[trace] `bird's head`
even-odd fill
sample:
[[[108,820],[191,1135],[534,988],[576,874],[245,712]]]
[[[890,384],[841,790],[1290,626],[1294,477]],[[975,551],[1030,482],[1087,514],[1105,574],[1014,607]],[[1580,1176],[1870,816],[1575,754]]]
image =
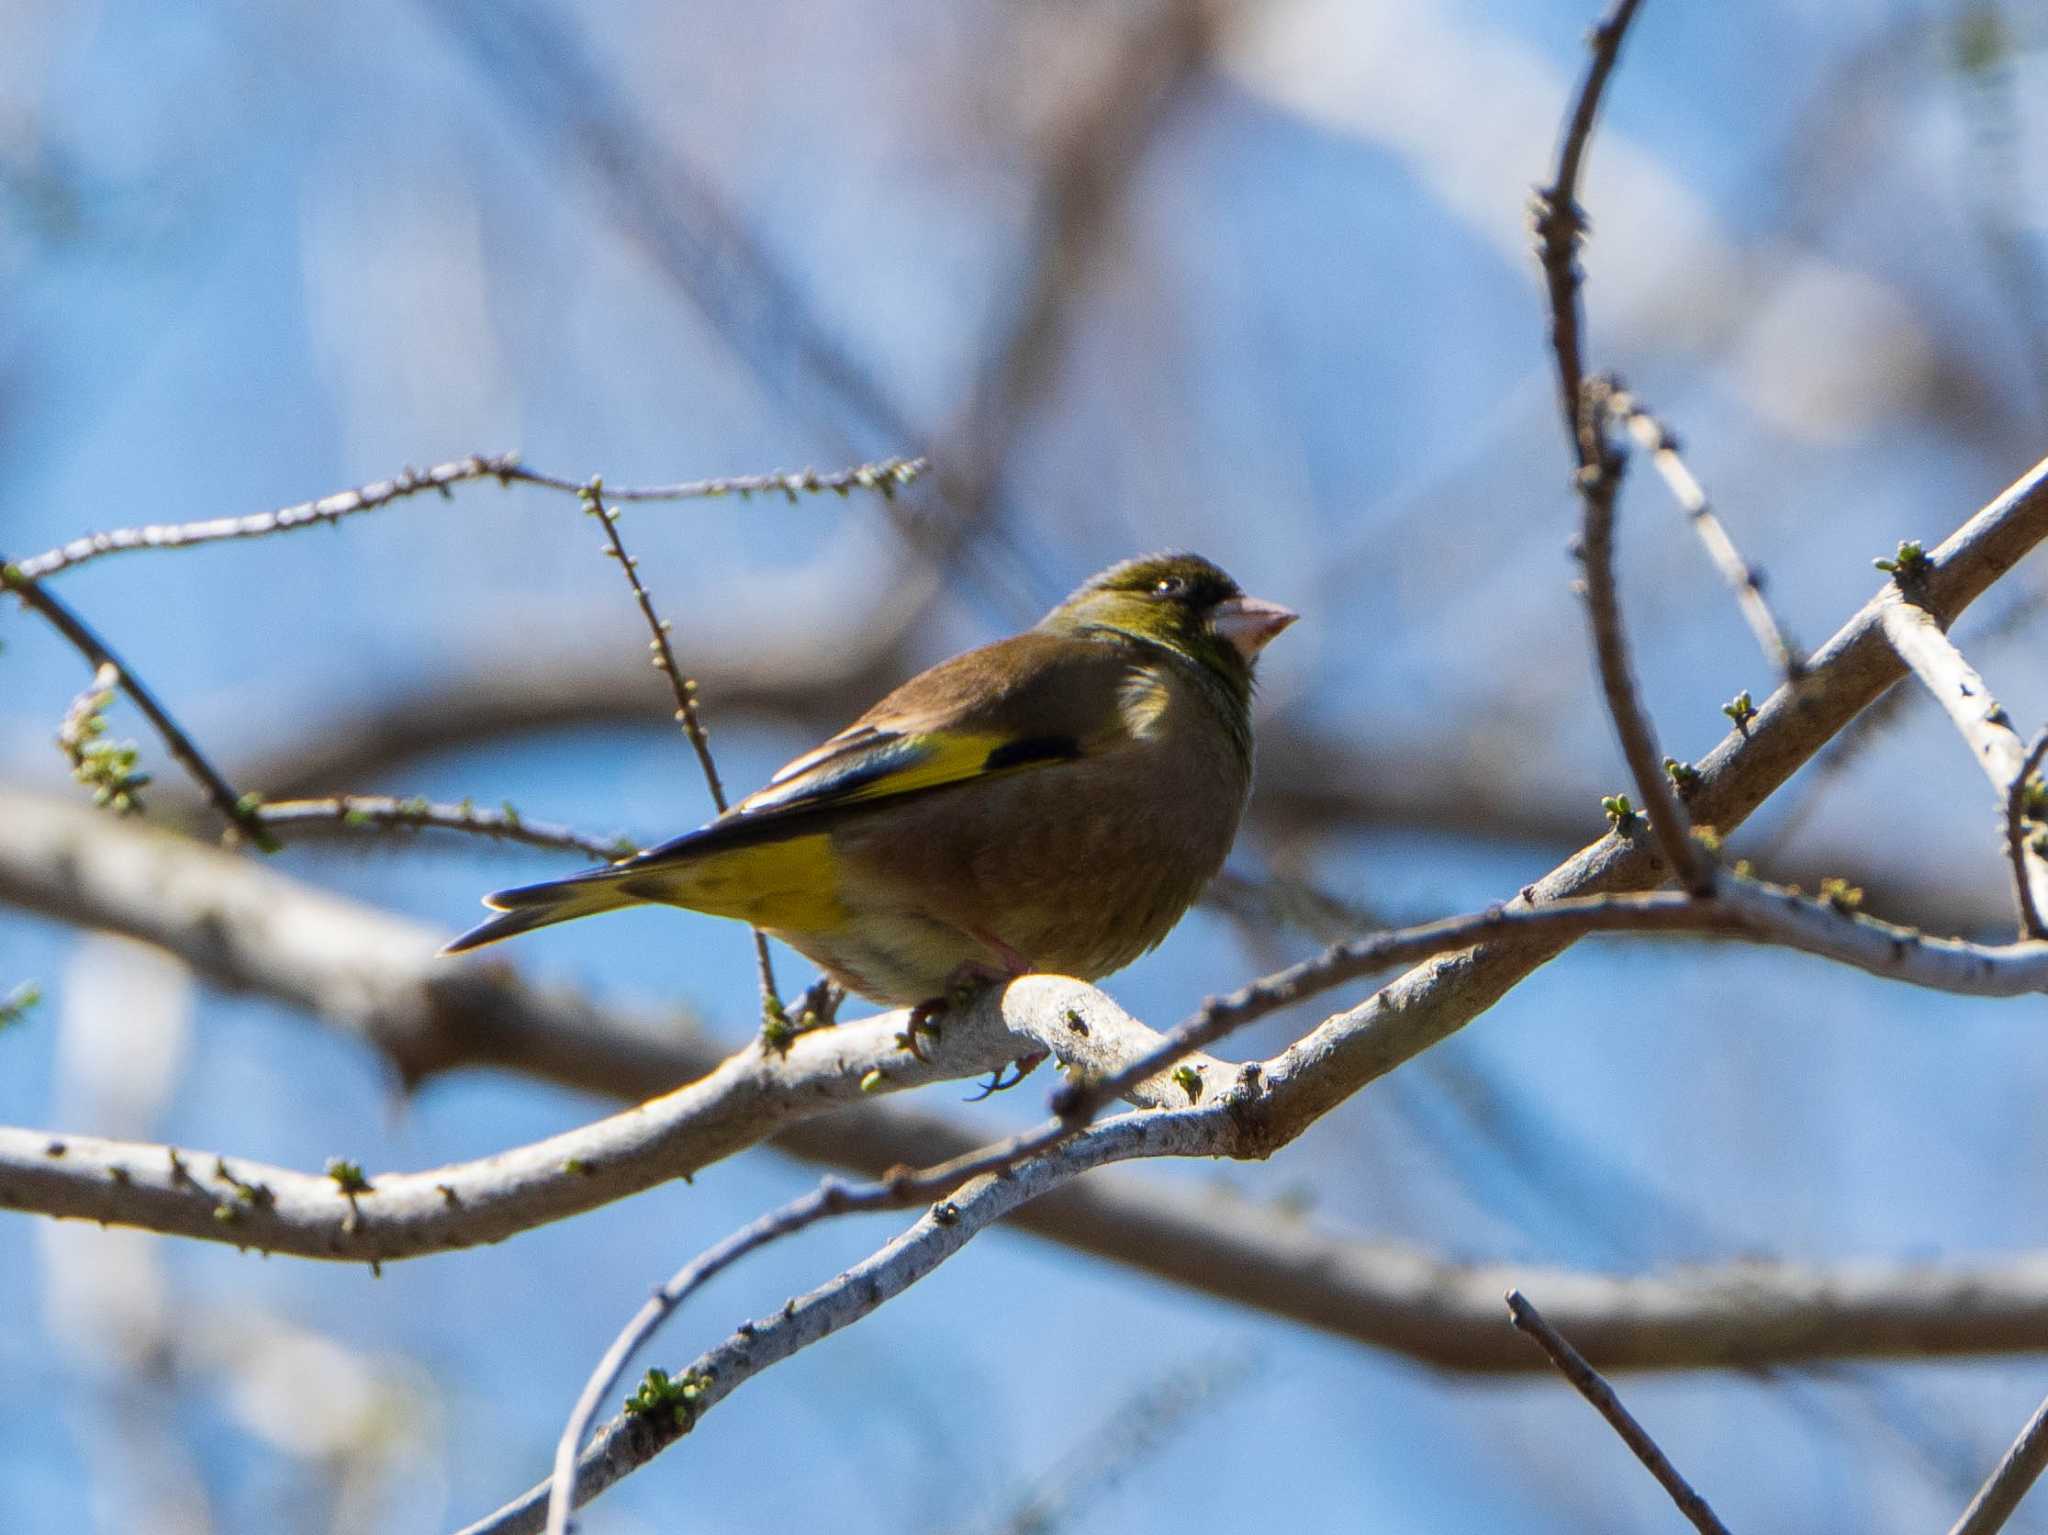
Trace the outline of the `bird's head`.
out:
[[[1232,578],[1208,560],[1190,553],[1165,553],[1126,560],[1092,577],[1041,621],[1040,629],[1068,633],[1108,630],[1164,647],[1198,663],[1230,684],[1232,692],[1248,699],[1254,662],[1264,646],[1299,615],[1281,605],[1246,596]]]

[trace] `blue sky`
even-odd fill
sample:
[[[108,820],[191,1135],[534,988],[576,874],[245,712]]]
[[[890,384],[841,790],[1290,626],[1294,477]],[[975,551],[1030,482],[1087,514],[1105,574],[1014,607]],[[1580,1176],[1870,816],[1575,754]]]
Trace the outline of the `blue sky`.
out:
[[[1103,15],[927,5],[523,8],[434,4],[197,11],[25,6],[0,89],[0,549],[29,553],[91,528],[252,512],[471,452],[517,449],[551,473],[662,481],[944,448],[979,356],[1012,311],[1033,232],[1043,133],[1109,56]],[[1572,510],[1521,226],[1591,14],[1552,4],[1278,7],[1225,42],[1161,115],[1039,395],[1009,426],[997,578],[964,580],[915,627],[921,661],[1008,630],[1110,558],[1187,544],[1306,617],[1271,653],[1261,725],[1447,764],[1494,764],[1502,801],[1596,806],[1622,779],[1567,580]],[[1666,412],[1798,637],[1815,644],[1875,588],[1870,556],[1948,530],[2038,456],[2045,403],[2027,349],[2043,323],[2042,35],[2017,29],[2005,87],[1959,75],[1941,14],[1906,5],[1651,7],[1629,48],[1588,181],[1595,350]],[[2037,1106],[2048,1078],[2037,1008],[1914,994],[1788,955],[1617,942],[1576,948],[1439,1051],[1374,1087],[1271,1164],[1148,1169],[1259,1199],[1303,1198],[1329,1227],[1485,1260],[1638,1268],[1735,1256],[1958,1257],[2040,1246]],[[1230,1383],[1072,1518],[1072,1529],[1642,1529],[1672,1518],[1649,1480],[1553,1380],[1457,1381],[997,1231],[870,1321],[755,1382],[589,1513],[588,1530],[980,1529],[1185,1360],[1247,1361]],[[0,1498],[33,1531],[109,1525],[151,1487],[190,1485],[217,1528],[444,1529],[534,1481],[586,1368],[651,1282],[816,1174],[767,1152],[499,1247],[361,1273],[172,1242],[95,1252],[17,1215],[0,1224]],[[525,677],[565,657],[640,666],[638,619],[572,501],[481,486],[286,539],[100,562],[62,585],[227,764],[280,751],[309,726],[479,666]],[[2045,1387],[2029,1361],[1631,1379],[1628,1397],[1734,1527],[1906,1528],[1950,1519]],[[375,1058],[273,1004],[173,989],[149,1025],[184,1040],[133,1133],[310,1168],[339,1153],[390,1168],[478,1155],[587,1120],[608,1104],[477,1071],[400,1100]],[[635,509],[622,525],[688,659],[869,633],[915,585],[882,507],[863,498]],[[1754,853],[1854,857],[1980,913],[2003,909],[1991,801],[1934,712],[1911,708]],[[689,757],[656,713],[644,722],[487,740],[356,785],[478,801],[652,839],[709,813]],[[585,154],[593,123],[712,187],[919,439],[890,442],[784,351],[789,314],[756,315],[754,366],[679,285],[663,208],[620,201]],[[1718,739],[1720,702],[1769,678],[1737,616],[1645,473],[1624,505],[1623,574],[1647,697],[1679,756]],[[42,919],[0,913],[0,988],[33,977],[47,1001],[0,1042],[0,1120],[92,1132],[113,1097],[79,1019],[138,963]],[[1469,909],[1517,889],[1567,848],[1438,828],[1348,826],[1297,850],[1254,825],[1241,867],[1301,860],[1320,882],[1402,917]],[[521,965],[607,997],[684,1003],[737,1043],[754,1006],[743,932],[656,911],[527,939]],[[276,1430],[217,1337],[239,1325],[320,1340],[421,1451],[342,1464]],[[278,868],[452,930],[483,891],[564,868],[545,853],[408,841],[292,848]],[[0,614],[0,764],[10,780],[71,794],[49,737],[84,674],[51,635]],[[884,1241],[883,1217],[812,1232],[723,1278],[654,1350],[670,1365]],[[1296,934],[1256,947],[1201,913],[1110,989],[1155,1024],[1308,945]],[[59,1285],[83,1266],[140,1275],[187,1345],[157,1381],[65,1333]],[[2048,714],[2039,617],[1999,618],[2045,579],[2037,558],[1957,631],[2022,722]],[[725,716],[706,698],[727,782],[749,787],[832,722]],[[1038,1110],[1039,1086],[972,1109],[927,1096],[995,1132]],[[1986,139],[1979,109],[2005,90],[2011,139]],[[1245,1047],[1268,1051],[1318,1014],[1269,1023]]]

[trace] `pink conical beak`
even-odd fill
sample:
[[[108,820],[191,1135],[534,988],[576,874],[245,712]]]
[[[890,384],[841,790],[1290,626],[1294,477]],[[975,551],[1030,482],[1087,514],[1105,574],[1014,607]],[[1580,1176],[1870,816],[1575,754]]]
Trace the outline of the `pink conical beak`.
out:
[[[1247,596],[1226,599],[1214,609],[1210,625],[1249,662],[1279,633],[1298,619],[1299,613],[1278,604]]]

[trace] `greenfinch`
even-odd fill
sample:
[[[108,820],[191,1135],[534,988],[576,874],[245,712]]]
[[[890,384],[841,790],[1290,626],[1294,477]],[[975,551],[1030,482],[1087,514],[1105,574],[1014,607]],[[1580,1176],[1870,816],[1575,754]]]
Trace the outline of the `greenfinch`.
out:
[[[1132,558],[1094,576],[1028,631],[948,659],[904,683],[843,731],[779,769],[765,786],[702,828],[606,867],[486,896],[496,915],[446,946],[455,954],[545,925],[639,903],[663,903],[747,922],[788,944],[849,990],[886,1005],[931,1005],[962,987],[1037,970],[1095,981],[1157,946],[1224,863],[1248,796],[1253,766],[1252,670],[1263,647],[1298,616],[1283,606],[1246,596],[1224,571],[1192,553]]]

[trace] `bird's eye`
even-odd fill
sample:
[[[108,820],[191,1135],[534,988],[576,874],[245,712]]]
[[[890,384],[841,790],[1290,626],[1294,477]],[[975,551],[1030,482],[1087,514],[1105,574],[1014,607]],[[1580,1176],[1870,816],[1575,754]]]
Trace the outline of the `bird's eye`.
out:
[[[1154,597],[1173,598],[1184,596],[1188,590],[1188,584],[1185,578],[1177,576],[1167,576],[1159,579],[1154,583],[1151,593]]]

